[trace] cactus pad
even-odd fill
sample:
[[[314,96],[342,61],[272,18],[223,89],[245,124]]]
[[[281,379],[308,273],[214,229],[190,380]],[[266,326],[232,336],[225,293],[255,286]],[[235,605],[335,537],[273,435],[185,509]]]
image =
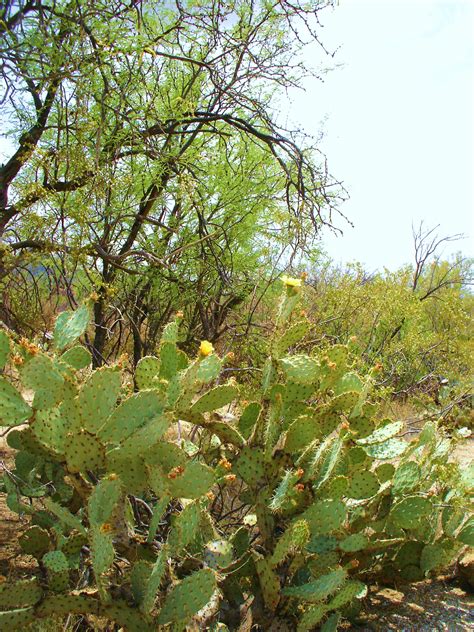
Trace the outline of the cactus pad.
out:
[[[183,510],[176,516],[173,516],[172,527],[168,539],[168,544],[170,548],[170,554],[175,556],[181,553],[197,536],[199,531],[200,513],[199,507],[197,503],[193,502],[185,506]]]
[[[144,588],[143,598],[141,602],[141,611],[148,613],[153,609],[154,603],[166,570],[167,559],[170,553],[166,545],[161,549],[155,562],[151,569],[146,585]]]
[[[153,388],[155,384],[154,379],[159,373],[160,365],[159,359],[153,356],[146,356],[141,358],[137,364],[135,372],[135,381],[139,390]]]
[[[370,435],[364,438],[358,439],[357,442],[360,445],[369,445],[382,443],[396,436],[400,432],[403,427],[403,422],[395,422],[387,424],[376,430]]]
[[[305,611],[297,627],[297,632],[309,632],[315,628],[323,619],[327,612],[327,608],[323,605],[318,604],[311,607]]]
[[[192,412],[203,413],[219,409],[229,404],[237,398],[238,394],[238,390],[235,386],[229,385],[220,385],[209,391],[203,395],[192,405],[191,410]]]
[[[408,444],[402,440],[393,438],[381,443],[380,443],[363,446],[368,455],[375,459],[382,460],[390,460],[402,455],[408,449]]]
[[[248,439],[256,423],[261,411],[261,405],[257,402],[251,402],[247,404],[242,413],[238,422],[238,427],[239,431],[244,438]]]
[[[420,467],[415,461],[409,461],[401,464],[396,470],[393,479],[392,490],[395,495],[400,495],[412,490],[421,482],[422,476]]]
[[[0,609],[11,609],[22,608],[33,605],[40,601],[43,595],[43,591],[37,579],[33,578],[31,579],[20,580],[13,583],[6,583],[0,584]]]
[[[94,489],[88,501],[88,515],[91,526],[99,526],[109,521],[113,511],[121,495],[121,482],[117,476],[102,479]]]
[[[351,580],[346,583],[335,597],[328,603],[328,609],[336,610],[345,606],[355,599],[363,599],[367,594],[367,586],[361,582],[356,580]]]
[[[395,472],[395,466],[389,463],[383,463],[377,467],[375,471],[380,483],[382,484],[390,480],[393,476]]]
[[[310,328],[310,323],[305,320],[296,323],[288,328],[278,340],[274,343],[273,350],[275,357],[279,357],[303,338],[308,332]]]
[[[54,342],[57,349],[61,350],[70,345],[84,333],[88,325],[90,318],[89,308],[85,305],[83,305],[74,311],[67,311],[63,312],[57,317],[54,330]]]
[[[312,534],[328,534],[340,528],[346,518],[346,507],[344,503],[339,500],[326,499],[328,500],[319,500],[313,503],[299,518],[307,520]]]
[[[395,525],[404,529],[414,529],[426,518],[431,514],[433,507],[431,502],[428,498],[419,496],[409,496],[404,498],[391,509],[390,516],[391,519]]]
[[[90,471],[97,471],[105,468],[105,447],[97,437],[86,430],[82,430],[76,433],[67,433],[64,444],[67,466],[70,472],[75,473]]]
[[[348,391],[334,397],[330,402],[331,410],[339,412],[350,412],[359,401],[359,393],[356,391]]]
[[[98,432],[98,436],[105,442],[117,444],[122,442],[126,439],[134,432],[158,415],[164,410],[164,404],[158,392],[153,390],[144,390],[130,396],[121,403],[113,412]]]
[[[182,473],[173,478],[168,475],[168,486],[170,493],[173,497],[180,498],[197,499],[207,493],[215,482],[215,478],[214,471],[209,467],[197,461],[190,461],[187,465]]]
[[[46,553],[42,558],[42,562],[47,572],[49,587],[55,592],[60,592],[67,589],[69,582],[69,566],[68,561],[63,552],[57,550]]]
[[[38,559],[42,558],[44,554],[48,552],[51,547],[51,543],[49,535],[47,531],[36,525],[33,525],[22,534],[19,539],[19,542],[22,549],[26,554],[34,556]]]
[[[257,449],[250,447],[245,447],[241,452],[239,459],[237,460],[236,469],[238,474],[248,485],[253,486],[264,477],[264,468],[261,455]]]
[[[78,398],[78,404],[81,416],[83,428],[91,432],[97,432],[112,412],[120,392],[121,382],[120,374],[116,369],[105,367],[94,371],[82,388]]]
[[[460,531],[457,536],[458,541],[469,546],[474,547],[474,518],[471,517],[465,524]]]
[[[165,601],[158,617],[158,624],[162,625],[168,623],[182,621],[187,621],[190,619],[209,602],[216,588],[216,580],[214,572],[209,569],[202,569],[187,577],[178,584],[172,588]]]
[[[43,354],[38,354],[29,360],[23,367],[21,372],[23,385],[27,388],[33,390],[35,394],[33,402],[33,407],[41,410],[46,410],[58,405],[62,399],[63,393],[64,378],[59,372],[55,370],[52,360],[47,356]]]
[[[300,520],[289,526],[277,542],[276,547],[270,560],[271,566],[276,566],[285,560],[289,556],[301,550],[308,542],[310,535],[309,524],[304,520]]]
[[[28,624],[33,623],[36,619],[35,610],[32,606],[27,608],[16,609],[5,612],[0,612],[0,630],[11,630],[13,631],[21,629]]]
[[[284,373],[286,378],[291,381],[303,384],[310,384],[316,381],[319,375],[320,367],[316,359],[310,357],[305,355],[295,355],[280,360],[280,364]]]
[[[363,388],[363,383],[359,376],[356,373],[350,372],[343,375],[334,385],[333,390],[335,395],[339,395],[350,391],[360,393]]]
[[[76,370],[80,370],[88,367],[92,361],[92,357],[89,351],[85,347],[78,345],[73,347],[62,354],[60,359],[71,367]]]
[[[233,547],[231,543],[225,540],[215,540],[208,543],[204,549],[203,560],[210,568],[217,570],[223,568],[225,568],[231,564],[233,560]]]
[[[365,549],[368,544],[368,537],[361,533],[356,533],[348,536],[339,543],[339,547],[342,551],[347,552],[356,552]]]
[[[344,569],[338,569],[320,577],[314,581],[298,586],[284,588],[281,593],[304,601],[313,602],[322,601],[335,592],[343,585],[346,580],[347,575]]]
[[[347,493],[348,497],[356,499],[365,499],[374,496],[378,491],[380,487],[380,484],[376,475],[370,471],[357,471],[350,477],[349,486]]]
[[[270,611],[274,611],[276,608],[280,599],[280,593],[281,591],[279,578],[275,571],[272,568],[270,561],[260,556],[255,555],[255,564],[260,584],[260,586],[264,602],[266,606]]]
[[[9,337],[5,331],[0,330],[0,369],[3,369],[5,365],[8,361],[10,356],[10,341]]]
[[[30,417],[33,412],[29,405],[25,402],[19,392],[4,378],[0,376],[0,422],[2,426],[15,426],[20,424]]]

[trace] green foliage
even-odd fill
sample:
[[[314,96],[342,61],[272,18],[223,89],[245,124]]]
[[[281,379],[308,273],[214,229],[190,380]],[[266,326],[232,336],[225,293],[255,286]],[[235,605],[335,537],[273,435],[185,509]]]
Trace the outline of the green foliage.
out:
[[[91,371],[76,346],[68,364],[67,388],[61,387],[55,348],[26,356],[19,372],[8,363],[0,396],[0,406],[10,420],[27,422],[21,429],[11,428],[7,442],[16,450],[15,469],[3,478],[9,508],[30,517],[31,524],[19,539],[22,550],[36,558],[38,566],[29,579],[0,586],[0,623],[11,626],[54,615],[94,613],[136,631],[172,625],[181,630],[187,625],[209,626],[225,622],[229,612],[238,612],[245,594],[253,594],[252,618],[264,630],[281,617],[290,622],[291,629],[309,630],[317,624],[333,631],[348,607],[366,595],[368,582],[389,573],[403,581],[416,581],[447,566],[464,546],[474,543],[470,472],[447,460],[457,439],[449,439],[433,421],[409,442],[403,436],[403,422],[388,420],[373,399],[372,377],[356,373],[354,351],[340,344],[311,354],[287,354],[288,341],[278,346],[282,331],[292,331],[291,340],[295,341],[290,305],[296,308],[299,286],[285,288],[279,318],[268,344],[271,351],[261,386],[251,393],[251,401],[241,405],[236,383],[216,384],[223,361],[208,345],[194,357],[170,364],[168,359],[182,356],[178,349],[180,316],[167,326],[156,357],[143,360],[133,384],[116,365]],[[30,407],[21,394],[26,386],[36,392]],[[238,413],[224,420],[217,411],[225,405]],[[119,592],[129,595],[127,603],[114,599]],[[49,428],[64,428],[62,441]],[[13,353],[21,351],[18,342],[8,341]],[[8,377],[21,384],[14,391]]]

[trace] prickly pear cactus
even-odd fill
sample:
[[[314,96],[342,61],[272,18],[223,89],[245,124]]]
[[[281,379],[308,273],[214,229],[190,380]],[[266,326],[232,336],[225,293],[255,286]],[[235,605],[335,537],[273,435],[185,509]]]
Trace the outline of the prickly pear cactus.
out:
[[[463,471],[448,459],[452,443],[433,421],[415,439],[406,441],[402,422],[386,419],[379,411],[374,372],[359,376],[352,346],[340,345],[299,353],[299,345],[311,328],[305,319],[294,315],[302,290],[301,280],[286,278],[260,386],[250,394],[250,402],[240,403],[239,384],[220,378],[224,362],[207,340],[202,342],[195,357],[189,358],[179,348],[181,315],[166,326],[156,354],[138,362],[133,384],[125,381],[118,365],[92,371],[89,352],[77,342],[88,326],[88,306],[59,315],[51,349],[15,340],[0,331],[0,425],[9,428],[7,443],[15,452],[15,468],[4,473],[2,487],[8,507],[31,521],[19,539],[18,548],[37,562],[32,578],[0,585],[0,627],[16,629],[41,617],[90,614],[108,619],[128,630],[185,629],[246,629],[250,621],[261,629],[314,630],[335,630],[341,619],[366,596],[368,580],[388,573],[402,581],[416,581],[448,565],[465,546],[473,546],[472,469]],[[220,412],[224,406],[234,414],[226,418]]]

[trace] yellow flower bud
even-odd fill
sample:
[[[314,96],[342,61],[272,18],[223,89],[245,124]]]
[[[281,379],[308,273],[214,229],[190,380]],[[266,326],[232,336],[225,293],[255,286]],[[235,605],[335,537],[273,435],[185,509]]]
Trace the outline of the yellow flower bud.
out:
[[[202,340],[199,349],[199,353],[202,357],[206,357],[214,352],[214,348],[211,342],[204,340]]]
[[[297,288],[301,287],[302,283],[302,279],[300,279],[289,277],[285,275],[284,274],[281,278],[282,281],[286,287],[295,288]]]

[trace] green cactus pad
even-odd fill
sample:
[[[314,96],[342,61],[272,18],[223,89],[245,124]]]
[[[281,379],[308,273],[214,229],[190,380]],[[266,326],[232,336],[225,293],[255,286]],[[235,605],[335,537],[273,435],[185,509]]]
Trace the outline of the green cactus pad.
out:
[[[147,539],[147,543],[151,544],[154,540],[164,513],[171,499],[171,496],[164,496],[158,500],[154,508],[153,509],[153,513],[149,525],[149,530]]]
[[[295,419],[288,429],[286,434],[285,445],[285,450],[292,454],[299,452],[308,446],[314,439],[318,437],[320,433],[320,429],[315,420],[314,417],[305,415]]]
[[[216,421],[211,421],[200,424],[211,433],[215,434],[223,444],[231,444],[240,448],[244,443],[244,439],[237,429],[228,423]]]
[[[202,413],[217,410],[229,404],[237,398],[239,391],[235,386],[227,384],[218,386],[212,389],[203,395],[192,405],[191,410],[193,412]]]
[[[92,357],[89,351],[85,347],[78,345],[68,350],[61,355],[61,360],[66,363],[71,367],[76,370],[80,370],[89,367],[92,360]]]
[[[343,551],[348,553],[351,552],[357,552],[362,550],[366,548],[368,544],[368,540],[367,536],[361,533],[356,533],[348,536],[344,539],[339,542],[339,548]]]
[[[469,546],[474,546],[474,519],[472,516],[465,524],[460,531],[457,536],[457,540]]]
[[[149,449],[144,456],[145,462],[151,466],[157,465],[163,469],[166,473],[179,466],[184,466],[188,463],[188,458],[185,452],[180,447],[173,443],[164,441],[160,441]]]
[[[342,569],[338,569],[320,577],[314,581],[298,586],[289,587],[282,589],[282,594],[296,598],[308,602],[315,602],[322,601],[335,592],[343,585],[346,580],[347,575],[346,571]]]
[[[88,515],[91,526],[99,526],[109,521],[113,511],[119,500],[121,495],[121,483],[119,477],[109,477],[101,480],[94,489],[88,501]]]
[[[357,443],[364,446],[383,443],[390,439],[394,437],[400,432],[403,427],[403,422],[396,422],[387,424],[382,427],[377,429],[370,435],[364,438],[357,439]]]
[[[392,479],[395,472],[395,466],[389,463],[383,463],[376,468],[375,472],[381,484],[387,482]]]
[[[328,534],[340,528],[346,519],[347,513],[345,504],[339,500],[327,499],[325,500],[319,500],[314,503],[300,515],[300,519],[306,519],[310,527],[312,535],[317,534]]]
[[[347,477],[340,475],[329,480],[319,491],[324,497],[329,498],[336,499],[340,499],[347,495],[347,490],[349,485],[349,481]]]
[[[0,584],[0,609],[16,609],[34,605],[40,601],[43,595],[43,591],[37,579],[34,578],[30,579],[20,580],[13,583],[6,583]]]
[[[209,569],[202,569],[187,577],[178,584],[172,588],[166,598],[157,620],[158,624],[163,625],[168,623],[189,620],[208,603],[216,589],[216,580],[214,572]]]
[[[107,572],[113,563],[115,555],[111,533],[107,533],[97,528],[93,528],[91,531],[90,538],[91,558],[95,576],[98,583],[100,582],[100,575]]]
[[[143,598],[140,605],[140,608],[143,612],[148,613],[152,610],[166,570],[167,560],[170,554],[168,547],[165,545],[161,549],[153,566],[144,590]]]
[[[279,361],[286,378],[291,381],[304,384],[310,384],[315,382],[319,376],[320,368],[319,364],[316,359],[310,357],[305,355],[297,355],[284,358]]]
[[[197,461],[191,461],[185,468],[183,473],[173,478],[168,478],[168,486],[172,497],[181,498],[195,499],[199,498],[208,492],[215,482],[215,478],[214,471],[209,467]]]
[[[328,349],[325,353],[325,355],[330,362],[334,362],[337,366],[337,370],[346,370],[347,368],[349,353],[348,347],[345,345],[334,345]]]
[[[312,553],[316,553],[320,555],[333,551],[337,548],[338,543],[337,539],[333,536],[323,535],[314,535],[309,542],[306,548]]]
[[[401,464],[396,470],[393,479],[392,490],[395,495],[401,495],[412,490],[420,484],[422,477],[421,469],[417,463],[413,461],[409,461]]]
[[[287,408],[289,404],[296,402],[302,402],[309,399],[313,395],[315,388],[314,384],[303,384],[298,382],[288,381],[287,382],[282,391],[282,398]]]
[[[261,405],[257,402],[251,402],[247,404],[242,413],[238,422],[238,429],[240,433],[245,439],[249,438],[261,412]]]
[[[363,599],[367,594],[367,586],[361,582],[356,580],[350,580],[345,584],[337,595],[329,602],[328,607],[329,610],[336,610],[345,606],[355,599]]]
[[[350,477],[349,486],[347,493],[348,497],[360,500],[372,497],[379,491],[380,485],[378,478],[372,471],[357,471]]]
[[[0,369],[3,369],[9,359],[10,355],[10,340],[8,334],[4,330],[0,330]]]
[[[290,525],[279,539],[275,547],[273,554],[270,559],[271,566],[276,566],[283,562],[287,557],[294,554],[302,549],[307,543],[310,537],[310,532],[308,523],[304,520],[300,520]]]
[[[404,580],[408,582],[417,582],[425,579],[424,574],[420,567],[413,564],[409,564],[400,570],[400,577]]]
[[[449,506],[444,508],[442,512],[442,525],[444,534],[449,537],[454,537],[455,532],[459,529],[465,518],[466,514],[464,507],[453,507]]]
[[[408,449],[408,444],[402,440],[393,438],[381,443],[364,446],[364,449],[369,456],[375,459],[382,460],[390,460],[402,455]]]
[[[362,381],[356,373],[350,372],[345,374],[334,384],[333,391],[336,396],[348,392],[355,392],[360,393],[364,386]]]
[[[82,388],[78,398],[78,404],[80,411],[83,427],[90,432],[96,433],[113,411],[121,388],[121,381],[120,374],[116,369],[105,367],[94,371]]]
[[[105,467],[105,448],[99,438],[86,430],[80,430],[78,433],[67,433],[64,443],[64,449],[68,470],[73,473],[90,471],[97,472]]]
[[[305,611],[300,620],[297,627],[297,632],[309,632],[315,629],[318,624],[320,624],[327,612],[327,608],[323,605],[318,604],[311,607]]]
[[[152,446],[156,445],[166,432],[171,424],[172,417],[172,413],[166,413],[153,418],[123,441],[119,446],[122,453],[132,458],[143,455]]]
[[[34,556],[38,559],[42,558],[44,554],[48,552],[51,547],[51,543],[49,533],[45,530],[38,526],[34,525],[25,531],[19,538],[19,543],[24,553]]]
[[[321,444],[316,452],[309,469],[309,475],[313,480],[313,487],[316,491],[325,484],[330,478],[335,470],[341,454],[342,446],[342,441],[338,436],[330,437]]]
[[[307,320],[304,320],[296,323],[289,327],[284,333],[273,345],[273,353],[276,358],[281,357],[289,348],[294,346],[298,342],[309,332],[310,324]]]
[[[420,560],[420,567],[424,574],[433,570],[442,568],[448,565],[452,559],[450,550],[442,546],[442,544],[437,543],[433,544],[427,544],[422,550]]]
[[[188,360],[186,354],[179,350],[173,342],[165,342],[160,345],[159,358],[160,362],[159,369],[159,376],[164,379],[170,380],[180,371],[185,369],[188,364]]]
[[[85,529],[80,520],[77,516],[73,514],[66,508],[55,502],[49,498],[45,498],[43,502],[47,510],[58,518],[62,524],[71,529],[75,529],[81,533],[85,533]]]
[[[66,435],[66,426],[58,408],[54,408],[49,410],[37,410],[33,419],[30,423],[30,427],[33,437],[48,450],[56,454],[62,454],[64,451],[64,443]]]
[[[130,576],[130,581],[131,589],[134,601],[137,605],[142,605],[146,590],[152,570],[152,564],[144,560],[139,560],[134,563]]]
[[[61,350],[70,345],[84,333],[89,323],[90,317],[89,309],[85,304],[74,311],[67,311],[63,312],[57,317],[54,332],[54,342],[57,349]]]
[[[120,478],[127,493],[134,494],[139,494],[146,489],[148,481],[146,465],[142,456],[131,457],[120,448],[111,451],[107,455],[107,466],[108,472],[117,474]]]
[[[102,441],[117,444],[122,442],[141,427],[163,412],[165,404],[160,395],[156,390],[143,390],[132,395],[126,399],[117,407],[99,430],[98,435]]]
[[[269,507],[273,511],[280,511],[286,504],[289,501],[294,497],[294,487],[299,480],[300,476],[295,470],[287,470],[284,474],[281,480],[274,491]]]
[[[68,558],[73,557],[78,555],[82,549],[87,543],[87,539],[85,535],[81,533],[77,532],[73,532],[61,545],[61,550]]]
[[[177,515],[173,517],[171,530],[168,537],[168,544],[170,548],[170,555],[177,556],[196,538],[199,532],[200,513],[199,506],[195,501],[186,505],[182,511]]]
[[[375,428],[374,422],[369,418],[365,416],[358,416],[350,419],[350,428],[351,432],[355,433],[359,438],[363,438],[368,436],[372,434]]]
[[[236,464],[236,470],[241,479],[253,488],[264,476],[265,471],[261,454],[258,449],[251,447],[244,447]]]
[[[66,590],[69,584],[69,566],[67,558],[62,551],[55,550],[47,553],[42,557],[42,562],[47,572],[49,587],[55,592],[60,592]]]
[[[270,611],[274,611],[276,608],[280,599],[280,595],[281,591],[279,578],[277,574],[273,569],[269,560],[262,557],[254,553],[254,560],[257,573],[264,602],[266,606]]]
[[[215,540],[207,543],[203,553],[203,560],[205,564],[211,568],[216,570],[228,567],[233,562],[233,547],[231,543],[225,540]]]
[[[55,370],[52,360],[47,356],[43,354],[38,354],[31,358],[22,368],[21,373],[23,386],[36,392],[33,403],[33,408],[44,410],[49,409],[59,404],[63,395],[64,378],[59,372]]]
[[[198,365],[196,375],[196,380],[202,384],[206,384],[212,381],[218,377],[222,368],[222,360],[215,354],[211,354],[201,360]]]
[[[159,359],[153,356],[145,356],[138,361],[135,372],[135,381],[139,389],[152,389],[155,385],[154,379],[159,373],[160,367],[160,363]]]
[[[359,393],[356,391],[348,391],[334,397],[330,402],[331,410],[339,412],[350,412],[359,401]]]
[[[352,448],[347,452],[348,461],[349,459],[349,464],[352,469],[360,469],[363,465],[367,466],[370,461],[365,451],[360,446],[356,446]]]
[[[404,498],[391,508],[390,517],[394,524],[399,527],[405,529],[414,529],[426,518],[431,514],[433,507],[429,498],[418,496],[409,496]]]
[[[0,426],[15,426],[20,424],[27,420],[32,414],[33,411],[23,399],[19,392],[4,378],[0,376]]]
[[[11,630],[13,631],[22,629],[25,626],[33,623],[36,619],[35,609],[32,606],[27,608],[16,609],[5,612],[0,612],[0,630]]]

